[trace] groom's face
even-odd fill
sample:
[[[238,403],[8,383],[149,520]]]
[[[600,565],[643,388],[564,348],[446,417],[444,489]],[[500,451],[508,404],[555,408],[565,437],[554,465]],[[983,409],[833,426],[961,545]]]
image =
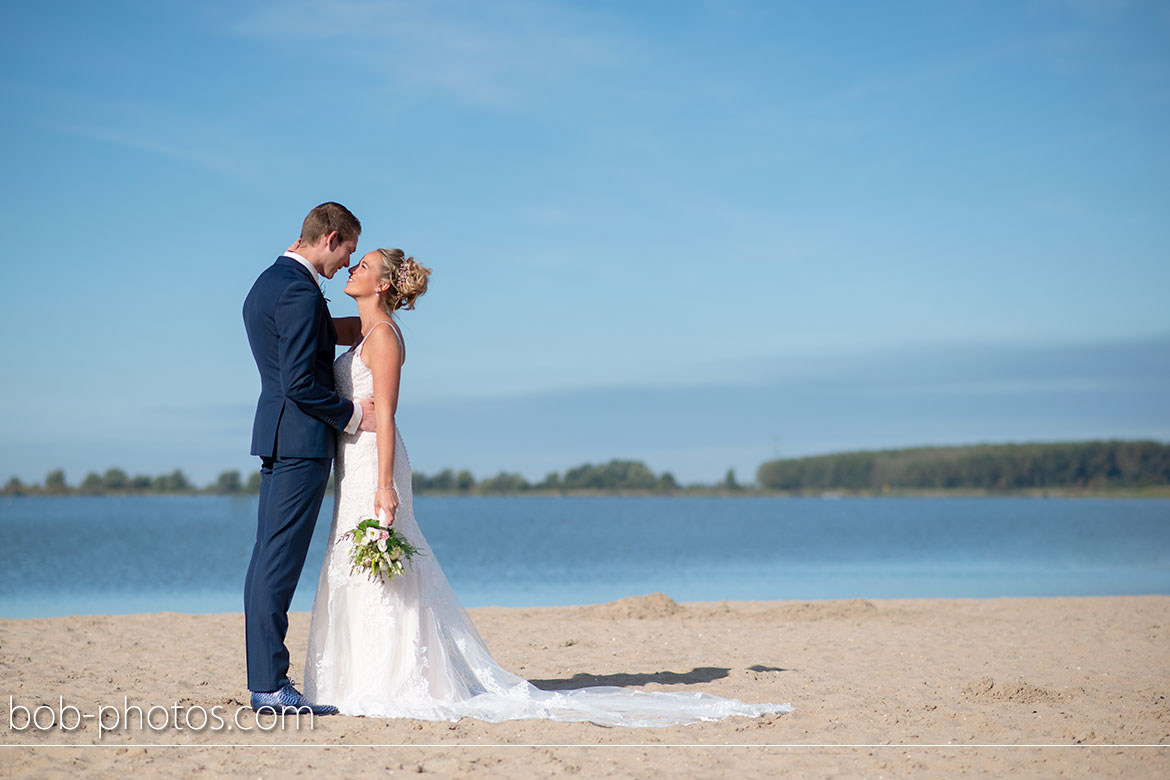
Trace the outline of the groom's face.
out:
[[[357,235],[351,239],[341,240],[334,234],[329,240],[323,262],[322,275],[330,280],[340,268],[349,266],[351,256],[356,250],[358,239]]]

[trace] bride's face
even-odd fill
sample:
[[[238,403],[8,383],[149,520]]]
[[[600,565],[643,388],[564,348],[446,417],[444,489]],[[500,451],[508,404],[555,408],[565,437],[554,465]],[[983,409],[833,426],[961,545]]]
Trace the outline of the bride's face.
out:
[[[381,264],[381,256],[376,250],[364,255],[357,265],[351,268],[349,272],[349,280],[344,291],[348,295],[354,298],[358,298],[375,295],[380,284],[379,279],[379,268]]]

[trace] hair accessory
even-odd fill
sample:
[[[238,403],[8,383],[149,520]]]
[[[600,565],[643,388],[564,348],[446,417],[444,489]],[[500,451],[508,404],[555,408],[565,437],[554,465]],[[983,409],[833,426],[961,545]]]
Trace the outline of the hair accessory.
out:
[[[396,275],[396,288],[401,293],[405,286],[407,279],[407,265],[410,261],[405,259],[398,267]]]

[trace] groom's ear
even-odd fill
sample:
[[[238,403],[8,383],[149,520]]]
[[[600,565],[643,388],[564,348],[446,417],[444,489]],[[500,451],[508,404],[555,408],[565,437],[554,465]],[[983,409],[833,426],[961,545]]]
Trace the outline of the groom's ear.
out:
[[[333,231],[326,235],[326,246],[329,251],[336,251],[341,244],[341,240],[338,231]]]

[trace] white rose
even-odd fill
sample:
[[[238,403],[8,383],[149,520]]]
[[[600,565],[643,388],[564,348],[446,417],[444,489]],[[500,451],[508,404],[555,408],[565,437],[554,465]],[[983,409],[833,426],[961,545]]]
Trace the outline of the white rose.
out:
[[[386,541],[378,538],[377,543],[377,549],[381,552],[386,552],[387,546]]]
[[[402,553],[402,549],[399,547],[395,547],[390,553],[391,560],[397,561],[401,557]]]
[[[364,536],[364,542],[369,542],[377,540],[379,534],[376,528],[372,527],[367,527]]]

